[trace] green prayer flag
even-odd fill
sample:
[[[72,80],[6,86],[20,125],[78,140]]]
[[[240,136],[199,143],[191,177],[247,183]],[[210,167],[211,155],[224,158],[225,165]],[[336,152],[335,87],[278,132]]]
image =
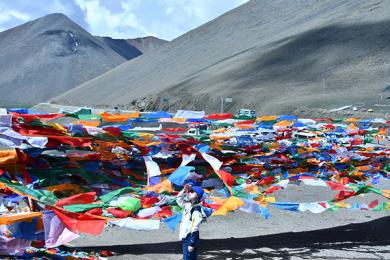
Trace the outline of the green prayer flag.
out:
[[[91,209],[98,208],[100,208],[104,206],[104,204],[75,204],[71,205],[67,205],[63,206],[64,209],[68,211],[79,213],[79,212],[83,212],[87,211]]]
[[[121,195],[124,194],[135,192],[138,193],[142,190],[140,188],[126,187],[119,189],[106,194],[99,197],[100,200],[106,203],[110,201],[116,197]]]

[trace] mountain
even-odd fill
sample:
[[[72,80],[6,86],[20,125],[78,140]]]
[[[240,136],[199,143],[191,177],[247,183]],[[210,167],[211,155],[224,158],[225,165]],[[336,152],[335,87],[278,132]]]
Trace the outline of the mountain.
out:
[[[144,37],[132,39],[128,39],[127,42],[131,45],[137,48],[137,49],[143,53],[145,53],[156,50],[156,49],[160,48],[165,44],[168,42],[168,41],[151,36],[146,36],[148,37]]]
[[[221,104],[221,97],[232,97],[234,102],[225,104],[225,111],[232,112],[240,107],[253,108],[263,114],[297,113],[323,108],[327,109],[349,105],[364,105],[369,107],[380,101],[380,96],[390,79],[390,1],[370,0],[277,0],[273,1],[253,0],[171,41],[149,55],[142,55],[53,99],[54,103],[81,105],[120,105],[127,108],[142,103],[146,104],[146,109],[168,108],[167,98],[171,109],[195,109],[209,112],[218,111]]]
[[[95,36],[95,38],[101,41],[101,43],[108,46],[118,54],[127,60],[129,60],[137,57],[141,55],[142,55],[142,53],[139,49],[132,45],[126,40],[122,39],[114,39],[110,37],[105,37]]]
[[[51,14],[0,33],[0,93],[7,93],[0,96],[0,105],[28,105],[47,100],[105,72],[128,60],[141,55],[140,51],[123,40],[115,40],[97,37],[92,35],[62,14]]]
[[[109,37],[104,37],[94,36],[101,41],[108,45],[123,57],[128,60],[135,58],[144,53],[150,52],[162,47],[162,46],[168,42],[168,41],[152,36],[143,37],[131,39],[116,39]]]

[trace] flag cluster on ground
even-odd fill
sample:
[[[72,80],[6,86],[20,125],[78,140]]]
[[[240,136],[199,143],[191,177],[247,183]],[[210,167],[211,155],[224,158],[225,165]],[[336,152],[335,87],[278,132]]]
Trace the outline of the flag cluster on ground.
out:
[[[318,212],[341,209],[381,211],[390,209],[390,191],[376,188],[377,183],[390,179],[388,122],[384,119],[362,120],[355,118],[334,119],[330,118],[303,119],[287,115],[252,118],[221,114],[206,115],[201,111],[179,111],[174,115],[162,111],[153,113],[109,113],[93,114],[90,109],[51,114],[33,112],[27,109],[2,109],[0,113],[0,255],[23,255],[33,242],[47,248],[55,248],[76,239],[80,233],[99,235],[108,224],[135,230],[156,230],[163,224],[173,231],[181,219],[181,209],[176,203],[175,196],[186,183],[202,186],[205,190],[203,209],[209,216],[224,215],[231,211],[240,210],[270,218],[269,207],[275,207],[282,210]],[[274,191],[285,189],[290,185],[299,184],[324,187],[338,192],[336,196],[316,202],[275,201]],[[347,199],[367,193],[377,194],[377,198],[369,203],[348,203]]]

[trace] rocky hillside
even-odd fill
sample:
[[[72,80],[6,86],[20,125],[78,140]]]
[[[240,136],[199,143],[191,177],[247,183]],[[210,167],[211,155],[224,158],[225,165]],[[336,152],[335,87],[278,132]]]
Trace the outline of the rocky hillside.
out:
[[[139,56],[143,53],[126,40],[117,40],[106,37],[97,37],[90,34],[63,14],[51,14],[0,33],[0,93],[0,106],[28,106],[52,98],[117,66],[122,63]]]
[[[371,107],[380,102],[386,104],[387,100],[382,91],[390,80],[390,1],[370,0],[277,0],[273,1],[253,0],[185,34],[166,44],[151,55],[145,55],[124,64],[53,99],[52,102],[77,105],[97,105],[104,106],[119,105],[130,107],[142,103],[146,103],[146,109],[167,108],[167,102],[161,100],[169,100],[171,109],[201,109],[210,112],[219,110],[221,97],[233,97],[233,102],[224,105],[226,110],[233,111],[240,107],[256,108],[260,113],[298,113],[320,108],[325,109],[348,105],[364,106]]]

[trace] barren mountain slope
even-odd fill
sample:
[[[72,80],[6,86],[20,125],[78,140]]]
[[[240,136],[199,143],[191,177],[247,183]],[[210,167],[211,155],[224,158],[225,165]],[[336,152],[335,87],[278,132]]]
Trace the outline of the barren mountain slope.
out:
[[[260,113],[286,113],[297,112],[301,109],[325,108],[353,104],[373,104],[377,102],[390,77],[390,1],[370,0],[279,0],[273,1],[253,0],[197,28],[166,44],[151,55],[147,54],[127,62],[108,72],[52,100],[62,104],[111,106],[118,105],[130,107],[140,101],[146,101],[147,109],[158,109],[161,105],[167,108],[167,103],[161,102],[161,98],[169,99],[170,108],[201,109],[209,112],[219,110],[221,97],[233,97],[233,103],[226,104],[225,108],[230,111],[240,107],[256,108]]]
[[[63,14],[51,14],[0,33],[0,90],[2,94],[0,98],[0,105],[27,105],[46,100],[91,79],[129,59],[121,53],[135,52],[130,58],[142,54],[124,40],[122,45],[108,43],[90,34]]]

